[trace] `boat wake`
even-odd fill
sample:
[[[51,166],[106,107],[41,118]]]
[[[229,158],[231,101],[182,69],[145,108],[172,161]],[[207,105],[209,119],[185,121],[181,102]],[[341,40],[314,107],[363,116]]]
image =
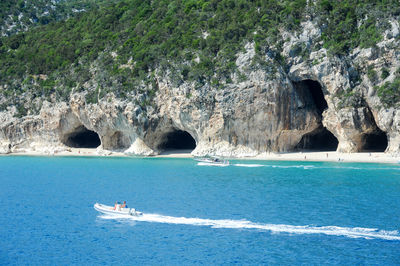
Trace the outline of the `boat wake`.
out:
[[[258,164],[234,164],[234,166],[243,167],[263,167],[266,165]]]
[[[230,165],[228,164],[221,164],[223,163],[219,164],[215,163],[202,162],[198,162],[197,165],[202,166],[215,166],[224,167]]]
[[[233,164],[234,166],[243,167],[259,167],[276,168],[285,169],[294,168],[308,170],[328,169],[357,170],[376,170],[380,171],[385,170],[393,170],[400,171],[400,167],[384,167],[370,168],[366,168],[350,166],[326,166],[306,165],[274,165],[264,164],[266,165],[260,164]]]
[[[276,165],[252,164],[233,164],[234,166],[241,167],[260,167],[277,168],[294,168],[311,169],[315,169],[316,167],[312,165],[292,165],[288,166],[282,165]]]
[[[255,223],[245,220],[218,220],[195,218],[177,217],[160,215],[158,214],[147,214],[145,213],[141,216],[111,215],[105,215],[99,216],[103,219],[126,219],[130,221],[152,222],[170,224],[175,224],[199,226],[209,226],[213,228],[240,229],[251,229],[267,231],[274,233],[303,234],[320,234],[336,236],[343,236],[351,238],[377,239],[390,240],[395,240],[400,241],[400,235],[397,230],[389,231],[370,228],[329,226],[299,226],[279,224],[267,224]]]
[[[292,165],[288,166],[284,165],[267,165],[267,167],[278,168],[301,168],[306,170],[309,169],[316,169],[317,167],[313,165]]]

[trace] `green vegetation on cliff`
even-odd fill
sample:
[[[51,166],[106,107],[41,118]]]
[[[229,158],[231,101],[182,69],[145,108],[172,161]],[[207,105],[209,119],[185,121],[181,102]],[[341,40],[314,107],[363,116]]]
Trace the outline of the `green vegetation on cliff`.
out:
[[[275,45],[279,26],[293,29],[298,27],[306,4],[306,0],[286,1],[258,1],[254,2],[226,0],[222,1],[159,1],[125,0],[109,6],[96,9],[61,22],[52,23],[2,40],[2,46],[0,52],[0,82],[4,84],[14,80],[23,79],[28,88],[34,89],[38,74],[48,74],[45,87],[36,88],[38,95],[51,93],[52,85],[57,86],[62,78],[61,83],[73,86],[84,83],[92,77],[89,71],[96,59],[108,77],[105,82],[112,83],[117,82],[113,88],[117,94],[129,91],[142,81],[153,82],[153,72],[156,68],[172,71],[177,82],[184,80],[193,80],[201,84],[213,82],[212,77],[229,79],[229,74],[235,70],[236,53],[242,49],[245,42],[255,40],[259,49],[269,44]],[[80,74],[75,76],[68,72],[72,69]],[[114,51],[117,57],[111,56]]]
[[[322,38],[325,47],[335,54],[347,54],[349,50],[356,47],[367,48],[373,46],[382,39],[381,33],[390,26],[387,19],[391,17],[395,17],[400,15],[400,2],[395,0],[382,0],[378,1],[374,0],[345,0],[341,1],[321,0],[316,2],[315,6],[316,10],[315,14],[323,31]]]
[[[90,10],[105,2],[110,2],[105,0],[55,0],[51,1],[45,0],[2,0],[0,3],[0,35],[11,35],[23,31],[25,31],[30,28],[37,25],[45,25],[51,22],[63,20],[78,13]]]
[[[162,0],[158,1],[142,0],[116,0],[107,5],[101,5],[63,21],[47,21],[44,26],[36,27],[29,31],[0,39],[0,82],[6,95],[13,95],[31,91],[35,97],[47,97],[55,92],[58,97],[67,98],[72,88],[80,90],[84,89],[83,84],[96,77],[97,89],[91,92],[91,101],[95,102],[98,97],[110,90],[123,97],[135,90],[145,87],[151,88],[147,95],[153,95],[158,86],[154,76],[155,69],[168,72],[177,84],[186,80],[193,81],[201,86],[207,83],[218,87],[223,82],[230,82],[231,73],[236,71],[235,61],[237,53],[243,49],[245,43],[254,41],[258,54],[271,53],[279,64],[285,63],[280,54],[283,41],[280,36],[280,31],[299,31],[301,21],[313,19],[321,27],[323,45],[334,54],[347,54],[354,46],[371,47],[381,39],[381,33],[387,26],[384,18],[400,15],[400,5],[398,1],[390,0],[372,1],[346,0],[340,1],[318,0],[308,5],[306,0],[271,0],[267,1],[223,0]],[[81,1],[89,5],[90,1]],[[25,1],[18,1],[20,6]]]
[[[377,88],[378,95],[381,101],[384,105],[386,107],[399,107],[395,105],[400,102],[400,76],[399,76],[392,82],[387,82],[383,85]]]

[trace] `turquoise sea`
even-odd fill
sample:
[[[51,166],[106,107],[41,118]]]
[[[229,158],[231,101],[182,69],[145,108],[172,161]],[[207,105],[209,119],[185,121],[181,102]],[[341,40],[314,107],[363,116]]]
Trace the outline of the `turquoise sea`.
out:
[[[91,265],[95,264],[140,265],[243,264],[247,265],[272,264],[373,264],[400,265],[400,167],[396,165],[347,163],[248,161],[232,161],[229,167],[201,165],[191,159],[91,158],[59,157],[9,157],[0,157],[0,264],[31,265]],[[111,205],[117,200],[123,201],[143,212],[143,217],[116,217],[99,214],[92,208],[95,202]]]

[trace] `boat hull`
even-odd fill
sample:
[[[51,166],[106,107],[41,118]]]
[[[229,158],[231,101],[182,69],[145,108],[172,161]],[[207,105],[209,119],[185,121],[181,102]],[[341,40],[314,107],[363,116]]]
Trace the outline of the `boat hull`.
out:
[[[113,206],[109,206],[97,203],[95,204],[94,205],[94,209],[100,212],[105,214],[116,215],[138,216],[142,216],[142,212],[137,211],[133,208],[120,208],[115,210]]]
[[[196,161],[200,162],[200,165],[210,165],[223,166],[227,166],[229,165],[229,161],[227,160],[223,160],[216,158],[195,158]]]

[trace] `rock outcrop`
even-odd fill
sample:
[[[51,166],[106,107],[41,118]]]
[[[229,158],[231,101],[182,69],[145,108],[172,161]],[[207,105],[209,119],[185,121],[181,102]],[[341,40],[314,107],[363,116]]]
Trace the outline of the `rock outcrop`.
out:
[[[85,93],[72,93],[69,102],[44,102],[39,115],[14,118],[14,109],[0,114],[0,153],[45,149],[60,150],[79,144],[77,140],[92,132],[97,133],[103,150],[123,151],[129,154],[150,156],[160,153],[168,140],[177,131],[185,131],[197,142],[192,154],[197,155],[211,154],[236,157],[253,156],[265,152],[286,152],[304,149],[332,149],[344,152],[355,152],[371,150],[385,150],[389,152],[398,152],[400,148],[400,110],[383,107],[374,87],[394,79],[394,73],[400,65],[398,22],[392,22],[392,29],[386,32],[384,40],[375,48],[357,49],[348,57],[330,56],[324,48],[316,49],[321,32],[309,21],[303,25],[303,32],[297,35],[282,33],[285,41],[282,54],[286,59],[285,66],[279,64],[267,55],[263,58],[264,66],[254,65],[253,60],[256,55],[254,44],[248,42],[243,53],[239,54],[236,63],[241,77],[236,74],[232,76],[232,83],[226,83],[223,88],[214,88],[209,83],[201,87],[186,82],[176,86],[169,75],[156,75],[158,89],[152,103],[144,107],[134,102],[117,98],[111,92],[96,104],[90,104],[85,101]],[[371,81],[367,74],[367,68],[372,65],[376,69],[387,68],[391,74],[384,79],[380,78]]]

